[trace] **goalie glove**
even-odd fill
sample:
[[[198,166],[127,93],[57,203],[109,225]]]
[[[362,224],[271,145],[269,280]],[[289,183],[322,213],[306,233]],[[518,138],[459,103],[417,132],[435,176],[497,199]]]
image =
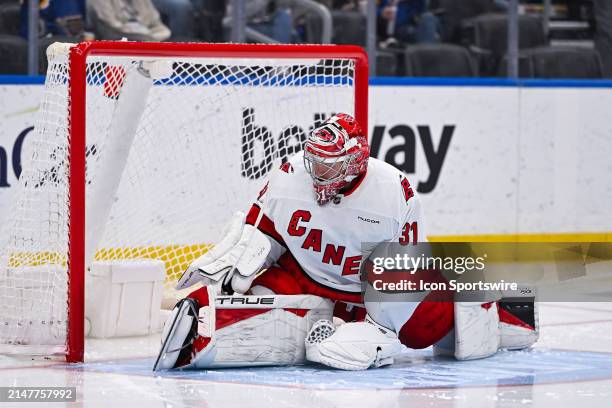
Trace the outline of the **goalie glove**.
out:
[[[307,360],[323,364],[334,368],[348,370],[364,370],[370,367],[379,367],[393,363],[395,355],[401,352],[402,346],[394,332],[375,323],[368,316],[364,322],[357,322],[345,323],[337,327],[328,321],[322,320],[314,324],[305,341]]]
[[[217,293],[245,293],[250,287],[253,281],[264,265],[272,247],[267,237],[254,226],[245,224],[245,214],[237,211],[224,230],[224,238],[213,248],[193,262],[182,275],[176,287],[177,290],[188,288],[199,282],[206,286],[214,286]]]

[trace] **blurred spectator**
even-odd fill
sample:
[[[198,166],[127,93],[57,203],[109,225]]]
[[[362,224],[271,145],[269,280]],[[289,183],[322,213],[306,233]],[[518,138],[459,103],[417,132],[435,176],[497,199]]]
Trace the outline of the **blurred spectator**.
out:
[[[509,9],[510,5],[509,0],[493,0],[492,2],[494,7],[495,7],[500,11],[506,11]],[[519,8],[520,10],[520,6],[519,4]]]
[[[194,37],[194,32],[193,24],[194,22],[194,5],[191,0],[151,0],[161,15],[165,17],[173,37]]]
[[[90,10],[90,19],[96,33],[97,38],[106,39],[120,39],[124,36],[130,40],[151,41],[163,41],[168,39],[171,35],[170,29],[164,25],[161,21],[159,13],[151,2],[151,0],[88,0],[88,7]]]
[[[430,0],[430,9],[436,10],[436,13],[439,15],[443,41],[459,44],[464,44],[466,40],[465,35],[469,33],[465,29],[470,26],[469,21],[474,18],[482,14],[501,12],[506,12],[509,6],[509,0],[463,0],[459,1],[453,0]]]
[[[612,78],[612,1],[608,0],[594,0],[594,15],[596,23],[595,42],[595,49],[599,52],[603,65],[603,73],[606,78]]]
[[[378,15],[382,20],[381,28],[385,37],[390,38],[394,38],[404,43],[431,43],[439,41],[439,22],[436,16],[427,11],[427,0],[381,0],[377,9]]]
[[[226,8],[226,0],[192,0],[192,2],[196,11],[197,24],[195,26],[196,36],[210,42],[221,42],[225,41],[223,25],[223,20],[225,16]]]
[[[39,3],[40,10],[39,15],[40,20],[39,29],[39,36],[42,37],[49,35],[54,35],[74,38],[82,36],[85,26],[85,0],[44,0]],[[20,19],[20,35],[27,38],[28,32],[28,1],[21,0]]]
[[[293,42],[293,25],[291,12],[287,4],[281,0],[248,0],[245,5],[246,20],[249,27],[281,43],[289,43]],[[226,14],[231,15],[231,10]]]
[[[327,5],[327,7],[333,10],[342,11],[362,11],[362,7],[360,5],[360,0],[330,0]]]

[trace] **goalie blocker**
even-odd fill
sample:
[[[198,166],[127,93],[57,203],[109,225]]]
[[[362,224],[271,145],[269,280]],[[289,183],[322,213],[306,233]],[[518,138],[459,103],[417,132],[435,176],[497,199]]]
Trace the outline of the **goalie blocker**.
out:
[[[176,368],[210,368],[300,364],[305,362],[305,350],[304,339],[314,323],[321,319],[332,320],[332,305],[331,301],[312,295],[234,296],[217,295],[214,288],[209,286],[198,289],[177,303],[165,325],[162,334],[162,347],[153,369],[153,371]]]

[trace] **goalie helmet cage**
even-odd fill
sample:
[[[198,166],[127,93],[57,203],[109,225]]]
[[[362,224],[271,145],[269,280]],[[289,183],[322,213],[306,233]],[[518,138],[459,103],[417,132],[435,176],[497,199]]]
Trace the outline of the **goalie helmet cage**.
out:
[[[50,354],[65,353],[68,362],[79,362],[84,360],[85,270],[93,260],[155,258],[164,260],[168,282],[174,281],[191,260],[205,252],[218,235],[224,218],[256,197],[271,164],[298,151],[310,128],[335,112],[352,113],[367,131],[368,63],[364,49],[355,46],[176,43],[153,43],[99,41],[76,44],[52,44],[47,51],[49,62],[44,94],[31,142],[25,144],[23,172],[0,237],[0,353]]]

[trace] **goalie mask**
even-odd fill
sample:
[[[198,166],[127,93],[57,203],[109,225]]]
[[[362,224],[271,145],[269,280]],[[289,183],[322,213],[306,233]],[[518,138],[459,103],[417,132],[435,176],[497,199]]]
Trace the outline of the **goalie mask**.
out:
[[[312,179],[318,205],[323,205],[331,200],[354,180],[366,172],[369,154],[369,145],[359,125],[354,118],[347,114],[338,114],[328,119],[319,127],[313,130],[306,141],[304,149],[304,165]]]

